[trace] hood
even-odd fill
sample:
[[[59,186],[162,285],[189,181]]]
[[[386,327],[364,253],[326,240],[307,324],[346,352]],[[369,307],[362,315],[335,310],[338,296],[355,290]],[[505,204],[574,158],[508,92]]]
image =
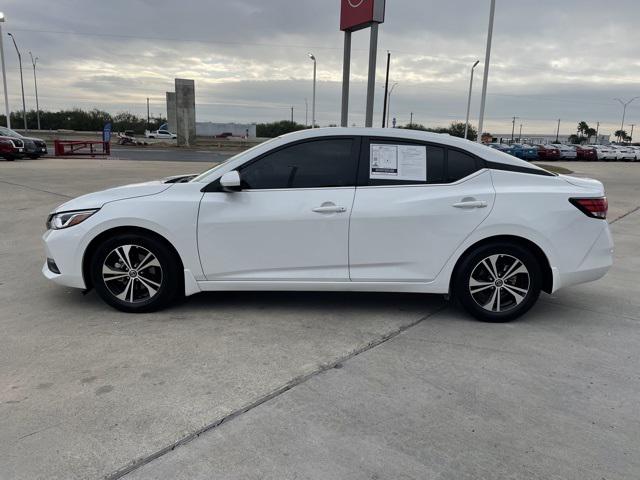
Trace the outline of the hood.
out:
[[[128,199],[159,194],[172,186],[160,180],[156,181],[127,185],[108,189],[92,193],[75,198],[61,205],[55,209],[53,213],[58,212],[74,210],[93,209],[100,208],[106,204],[111,202]]]
[[[559,177],[572,185],[591,190],[595,192],[600,195],[604,195],[605,191],[604,186],[600,181],[593,179],[585,177],[580,177],[565,175],[559,175]]]

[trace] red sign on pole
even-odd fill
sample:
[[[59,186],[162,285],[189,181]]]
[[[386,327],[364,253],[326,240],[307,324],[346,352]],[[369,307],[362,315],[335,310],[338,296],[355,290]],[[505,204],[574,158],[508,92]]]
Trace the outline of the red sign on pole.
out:
[[[340,29],[344,31],[354,31],[368,27],[374,23],[383,23],[385,12],[385,0],[341,0],[341,22]]]

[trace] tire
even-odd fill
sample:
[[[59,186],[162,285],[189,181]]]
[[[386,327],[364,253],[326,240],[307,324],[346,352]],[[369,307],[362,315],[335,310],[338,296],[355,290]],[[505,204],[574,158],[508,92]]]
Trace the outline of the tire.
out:
[[[15,157],[10,155],[6,156],[3,158],[7,161],[14,161],[15,159]]]
[[[151,236],[136,234],[121,234],[108,239],[98,246],[91,260],[90,268],[92,283],[100,297],[109,305],[121,311],[132,313],[145,313],[159,310],[169,305],[180,293],[183,284],[181,267],[175,253],[163,242]]]
[[[542,281],[542,273],[538,260],[528,249],[514,243],[504,242],[493,242],[478,247],[470,252],[461,260],[454,278],[453,293],[460,304],[472,315],[482,321],[499,323],[514,320],[528,311],[536,302],[540,293]],[[491,271],[497,271],[497,279]]]

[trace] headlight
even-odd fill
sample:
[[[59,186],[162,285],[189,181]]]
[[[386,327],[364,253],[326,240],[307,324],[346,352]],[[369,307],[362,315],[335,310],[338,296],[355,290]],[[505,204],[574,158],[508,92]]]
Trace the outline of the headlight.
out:
[[[81,223],[98,211],[98,209],[93,209],[91,210],[73,211],[51,214],[48,218],[46,223],[47,229],[54,230],[64,229]]]

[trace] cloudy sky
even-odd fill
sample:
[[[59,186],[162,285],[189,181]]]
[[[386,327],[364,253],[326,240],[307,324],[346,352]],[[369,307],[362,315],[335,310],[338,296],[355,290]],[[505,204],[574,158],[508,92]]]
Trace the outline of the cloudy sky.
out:
[[[36,108],[29,50],[39,57],[38,76],[41,109],[53,110],[70,107],[99,108],[115,113],[119,111],[146,112],[146,97],[150,98],[152,114],[165,114],[164,91],[172,90],[174,77],[195,78],[198,121],[259,122],[288,118],[293,105],[297,122],[305,122],[305,98],[311,103],[312,65],[306,54],[312,51],[318,59],[318,122],[324,125],[339,122],[343,35],[338,29],[340,0],[59,0],[4,0],[1,5],[7,20],[2,29],[13,33],[23,54],[27,108]],[[613,98],[629,99],[640,94],[640,1],[620,0],[613,5],[597,0],[498,0],[488,92],[485,130],[495,133],[511,132],[511,116],[518,116],[516,131],[522,122],[524,133],[554,133],[558,118],[562,118],[562,133],[572,133],[578,120],[601,124],[601,132],[608,133],[620,127],[622,108]],[[386,49],[392,52],[391,80],[398,83],[392,98],[391,114],[402,124],[408,123],[412,111],[416,122],[436,126],[464,120],[470,67],[477,58],[483,61],[490,0],[387,0],[386,22],[380,28],[377,84],[383,86]],[[368,30],[354,33],[350,123],[363,125],[368,54]],[[20,108],[20,87],[17,57],[9,36],[3,36],[12,109]],[[472,121],[477,123],[483,63],[476,70],[475,92],[472,104]],[[640,122],[640,99],[627,110],[627,124]],[[376,125],[381,119],[383,89],[376,87]]]

